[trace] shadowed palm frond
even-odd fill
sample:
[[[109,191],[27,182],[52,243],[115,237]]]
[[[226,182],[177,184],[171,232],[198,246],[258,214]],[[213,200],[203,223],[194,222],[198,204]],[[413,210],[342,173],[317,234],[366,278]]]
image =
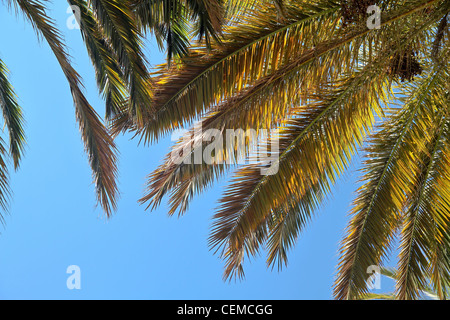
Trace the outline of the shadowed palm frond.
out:
[[[137,21],[135,15],[127,1],[111,0],[90,0],[93,12],[108,39],[116,52],[118,58],[119,64],[123,67],[124,79],[127,85],[129,94],[128,104],[126,111],[133,123],[140,127],[144,124],[144,119],[151,118],[152,102],[152,91],[153,85],[147,67],[147,63],[142,51],[142,36],[138,28]]]
[[[20,9],[33,26],[37,33],[46,40],[58,61],[68,81],[74,101],[76,111],[76,115],[85,147],[89,157],[89,161],[93,172],[97,193],[97,198],[103,209],[106,213],[109,216],[116,207],[116,200],[118,191],[116,183],[116,175],[117,171],[116,162],[116,147],[106,128],[100,120],[94,109],[89,104],[81,90],[81,79],[78,73],[74,70],[69,61],[69,57],[60,35],[53,22],[45,13],[45,6],[39,1],[13,0],[8,0],[9,4],[14,4],[16,9]]]
[[[445,267],[448,263],[447,251],[449,247],[448,237],[450,198],[449,189],[450,179],[450,163],[447,156],[450,147],[449,134],[450,125],[448,105],[450,104],[450,96],[445,87],[450,77],[450,73],[444,68],[429,83],[430,88],[418,103],[427,110],[428,118],[423,120],[425,132],[416,129],[416,135],[422,136],[426,149],[419,164],[419,171],[416,177],[409,179],[412,185],[406,199],[405,208],[405,215],[402,227],[398,273],[397,293],[398,299],[416,299],[426,286],[427,278],[431,277],[430,270],[434,269],[433,275],[440,297],[444,291],[443,286],[450,274]]]
[[[19,168],[20,162],[24,151],[25,143],[25,135],[23,127],[24,121],[21,108],[18,104],[16,96],[11,85],[8,80],[8,71],[2,60],[0,58],[0,107],[2,111],[3,118],[9,134],[9,142],[10,154],[13,160],[15,170]]]
[[[2,113],[9,135],[9,154],[4,146],[5,144],[2,138],[0,138],[0,206],[2,210],[0,214],[0,222],[4,224],[4,212],[8,212],[8,205],[11,192],[9,186],[9,173],[7,161],[9,155],[13,160],[14,168],[18,168],[22,157],[25,144],[25,138],[23,128],[23,118],[21,109],[17,102],[16,96],[8,79],[8,71],[2,60],[0,58],[0,108],[2,109]]]
[[[80,29],[88,52],[96,72],[97,83],[100,93],[102,93],[106,103],[106,120],[108,120],[123,110],[127,94],[127,87],[121,67],[119,64],[117,55],[114,51],[109,41],[103,33],[102,27],[96,19],[91,9],[88,5],[87,1],[83,0],[68,0],[68,3],[73,6],[77,6],[80,10]]]
[[[201,42],[202,38],[209,47],[213,41],[218,43],[224,22],[225,16],[225,11],[221,1],[217,0],[210,1],[198,0],[132,0],[130,4],[137,17],[142,31],[148,30],[153,32],[161,49],[166,45],[168,63],[170,64],[172,58],[179,58],[188,54],[188,49],[190,42],[193,33]]]
[[[11,191],[9,185],[9,173],[7,161],[8,152],[4,145],[4,141],[0,137],[0,208],[3,210],[0,214],[0,223],[5,224],[4,216],[4,212],[8,212],[9,206],[9,200],[11,195]]]

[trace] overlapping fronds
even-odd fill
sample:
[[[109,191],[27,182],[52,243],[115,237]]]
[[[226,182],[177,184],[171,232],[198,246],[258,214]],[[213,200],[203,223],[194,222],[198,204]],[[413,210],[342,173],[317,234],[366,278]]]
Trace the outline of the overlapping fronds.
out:
[[[14,4],[16,10],[20,10],[27,19],[32,24],[38,35],[43,37],[50,47],[57,59],[68,81],[74,101],[76,111],[76,115],[85,147],[89,157],[89,161],[92,169],[97,191],[97,199],[108,216],[116,206],[116,200],[118,192],[116,182],[116,147],[106,128],[100,120],[97,114],[85,97],[81,89],[82,85],[80,76],[73,68],[70,63],[68,55],[60,34],[56,28],[52,20],[46,15],[45,8],[41,1],[12,0],[8,0],[9,5]]]
[[[374,298],[367,290],[367,267],[382,265],[396,235],[400,234],[400,249],[396,292],[383,298],[415,299],[431,288],[441,300],[448,297],[450,273],[450,192],[450,129],[448,53],[449,49],[448,19],[450,4],[447,0],[382,0],[377,3],[382,8],[380,28],[369,29],[365,19],[367,1],[297,0],[213,0],[68,0],[69,4],[79,7],[81,32],[96,72],[97,85],[106,102],[106,118],[110,121],[114,135],[130,130],[147,143],[156,141],[168,132],[195,123],[175,144],[161,166],[149,176],[147,190],[141,201],[153,209],[169,194],[169,214],[185,213],[192,198],[232,168],[237,170],[214,218],[209,245],[223,256],[226,264],[224,278],[244,277],[243,261],[266,248],[268,267],[281,269],[288,262],[288,252],[331,191],[334,183],[344,172],[369,133],[363,181],[353,205],[352,217],[342,244],[334,295],[337,299]],[[113,140],[82,93],[81,78],[72,67],[62,39],[40,0],[5,0],[8,5],[20,10],[49,45],[68,80],[76,107],[76,113],[96,183],[98,199],[109,216],[116,203],[116,152]],[[6,70],[0,60],[0,101],[10,140],[10,153],[17,169],[23,152],[22,116],[6,74]],[[167,47],[168,60],[150,76],[143,50],[143,34],[152,31],[161,47]],[[0,144],[0,204],[4,208],[8,197],[7,169],[3,158],[6,149]],[[388,118],[384,117],[382,105],[387,105],[392,82],[400,86],[391,92],[402,107],[389,109]],[[228,131],[244,133],[255,130],[238,143],[228,143]],[[270,149],[263,160],[253,155],[257,148]],[[373,134],[372,127],[377,116],[381,123]],[[262,131],[276,129],[267,136]]]
[[[256,7],[263,4],[263,2],[268,1],[273,1],[271,0],[226,0],[225,3],[226,3],[225,8],[226,6],[226,16],[228,20],[237,19],[241,18],[244,13],[248,10],[254,9]]]
[[[244,246],[253,243],[246,240],[271,213],[272,211],[286,206],[295,207],[291,204],[294,198],[295,204],[305,216],[300,218],[303,222],[309,220],[309,216],[319,204],[315,201],[322,199],[330,190],[330,186],[345,169],[352,155],[372,124],[375,112],[379,112],[378,97],[384,92],[383,78],[377,78],[372,74],[374,70],[369,68],[356,77],[351,77],[336,87],[317,91],[316,102],[312,102],[300,109],[297,116],[287,121],[280,131],[279,141],[280,151],[276,166],[278,170],[272,175],[260,174],[265,165],[251,165],[239,170],[232,183],[221,200],[220,210],[215,216],[210,242],[212,247],[223,247],[223,253],[228,262],[224,277],[233,276],[235,271],[241,272],[241,260],[245,252],[256,253],[256,248]],[[268,261],[275,261],[274,256],[279,254],[274,245],[281,243],[273,238],[269,243],[272,258]],[[298,214],[291,207],[289,214]],[[274,232],[272,237],[277,237],[282,234]]]
[[[196,37],[199,41],[204,40],[209,47],[213,41],[218,42],[220,36],[225,17],[225,10],[222,1],[216,0],[211,1],[197,0],[134,0],[130,1],[133,11],[135,12],[141,28],[144,32],[148,30],[153,32],[160,47],[166,46],[169,65],[173,55],[177,58],[184,56],[188,53],[188,49],[191,37]]]
[[[216,216],[210,241],[211,246],[221,251],[227,262],[225,278],[243,275],[242,262],[245,256],[253,256],[264,243],[268,251],[268,265],[280,267],[287,262],[287,252],[328,193],[333,183],[345,169],[349,160],[371,127],[375,111],[380,112],[379,104],[385,97],[388,80],[392,78],[388,71],[393,57],[412,47],[421,54],[425,50],[418,39],[428,39],[427,28],[441,12],[428,19],[422,18],[415,28],[402,28],[406,21],[418,19],[408,17],[431,5],[433,1],[415,1],[384,14],[381,30],[372,33],[361,23],[342,29],[336,20],[338,7],[330,3],[314,4],[309,15],[297,12],[295,6],[286,6],[287,20],[278,18],[280,7],[267,6],[264,20],[257,11],[243,18],[256,20],[236,27],[241,38],[233,38],[233,24],[226,31],[225,38],[249,40],[247,27],[265,23],[270,33],[252,34],[256,41],[243,43],[241,48],[220,56],[202,71],[199,65],[206,55],[193,55],[163,74],[157,82],[160,88],[155,94],[165,111],[172,107],[176,115],[166,115],[167,122],[160,118],[143,135],[146,141],[157,139],[159,132],[177,128],[194,117],[209,112],[206,116],[181,138],[160,167],[150,176],[147,193],[141,201],[154,209],[165,195],[171,193],[169,214],[185,212],[191,198],[203,190],[239,160],[247,158],[252,148],[261,143],[260,139],[246,138],[244,148],[239,155],[223,139],[220,154],[216,154],[213,163],[195,163],[191,161],[197,152],[201,157],[209,141],[201,134],[209,129],[217,129],[223,136],[227,129],[267,129],[281,127],[281,148],[279,171],[273,175],[262,176],[263,165],[249,165],[239,170],[221,202],[221,208]],[[341,77],[363,64],[369,65],[355,75]],[[316,20],[329,32],[313,34],[316,29]],[[255,44],[266,49],[264,53],[248,50]],[[236,59],[242,53],[256,61],[247,62]],[[117,127],[121,129],[126,128],[126,120],[120,119]],[[226,63],[230,63],[225,75],[220,68]],[[193,77],[185,71],[198,68]],[[203,84],[208,86],[207,95],[202,94]],[[398,41],[406,39],[408,44],[400,45]],[[210,78],[216,75],[221,77],[215,82]],[[278,28],[270,29],[272,20]],[[175,153],[179,162],[175,163],[172,157]],[[380,55],[376,63],[374,51]],[[201,131],[196,134],[196,127],[201,127]],[[389,38],[395,32],[395,38]]]
[[[445,67],[445,53],[448,44],[444,21],[450,9],[447,1],[438,0],[380,1],[382,10],[380,28],[375,30],[368,28],[362,16],[342,24],[342,2],[325,1],[260,1],[258,8],[249,1],[226,1],[227,14],[234,13],[234,17],[227,16],[222,41],[209,46],[204,43],[195,43],[189,49],[189,54],[173,64],[160,66],[155,79],[156,89],[152,102],[155,109],[154,117],[141,128],[137,127],[124,111],[113,120],[114,135],[129,129],[146,142],[153,142],[169,131],[196,122],[175,144],[161,166],[149,176],[147,191],[141,202],[154,209],[170,193],[169,214],[182,214],[187,210],[190,200],[230,169],[246,160],[252,162],[238,169],[223,197],[213,223],[210,244],[226,261],[224,278],[243,277],[243,259],[256,255],[263,246],[268,250],[267,265],[280,268],[287,263],[287,253],[328,194],[336,180],[346,169],[353,155],[371,130],[376,114],[382,119],[381,103],[387,104],[391,82],[425,80],[419,75],[436,62]],[[444,166],[446,161],[428,160],[438,128],[443,130],[437,116],[418,121],[425,109],[408,100],[403,109],[394,109],[380,131],[372,136],[367,151],[365,182],[355,202],[347,239],[343,241],[338,279],[335,288],[336,298],[357,298],[367,294],[366,269],[371,265],[380,263],[388,253],[391,241],[405,218],[404,210],[409,202],[411,222],[429,205],[424,199],[441,197],[443,187],[433,193],[422,177],[445,169],[429,169],[429,163]],[[448,278],[444,230],[449,203],[445,201],[429,220],[428,227],[435,226],[430,234],[442,240],[427,243],[433,252],[422,261],[419,256],[416,223],[404,224],[405,229],[411,230],[403,241],[404,251],[412,254],[402,256],[404,264],[398,273],[412,295],[421,290],[420,281],[425,278],[411,267],[409,260],[428,267],[425,276],[436,279],[436,286],[442,293]],[[251,156],[254,148],[271,145],[279,141],[279,150],[269,151],[273,171],[267,174],[267,159],[259,161]],[[241,130],[254,129],[257,134],[245,137],[240,149],[226,141],[226,130]],[[263,130],[278,129],[278,133],[265,139],[258,133]],[[440,185],[447,186],[446,174],[440,176]],[[443,158],[447,151],[435,152]],[[209,163],[203,156],[208,151]],[[420,132],[430,138],[421,139]]]
[[[98,88],[102,94],[106,102],[106,120],[110,119],[115,115],[122,111],[127,95],[127,88],[121,66],[119,63],[118,58],[111,45],[111,44],[103,33],[102,27],[96,19],[91,9],[88,5],[87,1],[83,0],[68,0],[69,5],[78,7],[80,16],[80,29],[90,58],[95,69]]]
[[[327,2],[317,6],[305,4],[290,8],[290,19],[286,19],[283,23],[278,23],[276,9],[271,6],[261,7],[244,16],[237,25],[228,27],[224,32],[224,39],[220,45],[213,46],[212,50],[193,47],[190,55],[184,58],[181,64],[173,65],[168,72],[166,66],[161,67],[163,73],[156,81],[157,89],[153,101],[153,106],[155,110],[155,117],[147,123],[142,135],[147,142],[154,141],[169,130],[177,128],[201,114],[205,114],[215,105],[245,88],[254,81],[273,72],[276,68],[292,59],[292,52],[297,52],[313,44],[315,38],[322,38],[326,33],[323,29],[319,29],[320,22],[324,21],[330,30],[334,30],[333,24],[338,22],[337,12],[339,8],[337,4]],[[115,119],[113,127],[115,133],[128,129],[135,129],[132,122],[124,115]],[[328,20],[324,18],[335,17]]]
[[[152,107],[152,82],[147,67],[147,63],[142,50],[142,36],[139,30],[135,15],[131,7],[127,1],[111,0],[88,0],[91,6],[94,14],[115,51],[117,55],[119,64],[123,68],[124,80],[127,86],[129,94],[128,104],[126,110],[130,120],[138,126],[142,126],[145,119],[149,118]]]
[[[450,147],[449,134],[450,123],[448,106],[450,105],[449,84],[450,74],[448,69],[443,68],[432,80],[426,93],[422,95],[420,101],[414,101],[427,111],[428,118],[419,120],[424,123],[422,128],[416,123],[416,143],[424,143],[425,151],[421,156],[418,174],[409,180],[411,186],[406,193],[404,220],[402,225],[397,288],[397,299],[416,299],[427,285],[427,278],[432,278],[440,297],[443,298],[450,275],[448,264],[449,235],[450,201],[449,187],[450,183],[450,163],[448,157],[448,152]]]
[[[7,162],[8,152],[4,145],[5,145],[4,140],[0,138],[0,208],[3,210],[0,213],[0,223],[4,224],[4,213],[9,211],[8,210],[9,199],[11,195],[11,191],[9,185],[9,175],[8,166]]]
[[[364,185],[358,190],[358,195],[354,202],[352,213],[353,217],[348,227],[347,236],[343,241],[341,248],[341,256],[334,294],[337,299],[353,299],[367,293],[367,268],[373,265],[380,265],[388,253],[390,245],[402,219],[402,214],[408,194],[414,200],[412,182],[421,172],[421,166],[423,154],[427,154],[430,141],[435,134],[436,128],[434,124],[432,115],[426,112],[435,109],[423,107],[423,99],[430,93],[429,89],[443,69],[438,69],[422,82],[421,86],[414,91],[416,95],[412,97],[399,112],[392,115],[392,119],[382,124],[382,130],[372,136],[369,145],[366,150],[367,158],[365,165]]]
[[[300,104],[306,92],[319,83],[338,75],[344,68],[352,63],[351,55],[345,53],[345,47],[339,51],[321,52],[316,55],[322,59],[318,60],[311,59],[311,52],[302,52],[297,59],[276,71],[258,80],[256,84],[244,90],[218,106],[198,124],[191,129],[185,137],[166,158],[165,162],[150,178],[149,187],[149,194],[142,199],[146,201],[156,197],[154,200],[157,204],[169,189],[182,180],[185,187],[173,192],[172,203],[178,202],[179,198],[184,198],[183,206],[185,210],[188,199],[193,195],[193,190],[200,191],[214,179],[224,172],[225,164],[235,164],[247,156],[258,140],[249,135],[244,142],[243,149],[238,155],[232,144],[227,144],[226,133],[231,131],[255,129],[256,136],[260,135],[258,131],[264,128],[276,128],[289,114],[292,108]],[[196,126],[201,126],[201,133],[213,129],[221,131],[223,144],[220,159],[216,156],[216,164],[200,165],[193,162],[186,164],[185,160],[197,152],[203,153],[206,143],[203,143],[204,137],[196,135]],[[178,152],[191,145],[193,146],[191,152],[184,154],[181,162],[177,165],[172,164],[170,154]],[[342,59],[338,68],[334,68],[334,62],[338,59]]]

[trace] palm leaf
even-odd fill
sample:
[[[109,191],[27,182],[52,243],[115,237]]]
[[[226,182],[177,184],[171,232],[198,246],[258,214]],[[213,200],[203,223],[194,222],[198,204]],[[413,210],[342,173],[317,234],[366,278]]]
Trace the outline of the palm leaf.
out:
[[[151,98],[152,95],[151,90],[153,86],[147,68],[145,58],[142,51],[142,36],[139,32],[135,15],[126,1],[110,0],[89,0],[96,18],[102,27],[107,38],[110,40],[112,47],[116,52],[119,59],[119,64],[123,67],[124,79],[130,94],[127,112],[131,120],[141,127],[145,119],[150,117],[150,111],[152,107]]]
[[[14,3],[16,10],[20,9],[33,26],[38,34],[46,40],[57,59],[69,83],[75,106],[77,119],[93,173],[97,191],[97,198],[103,209],[106,213],[109,216],[116,207],[117,188],[116,181],[116,148],[114,143],[108,132],[98,117],[95,111],[90,105],[81,91],[81,79],[78,73],[74,70],[69,61],[69,57],[60,35],[53,22],[45,13],[45,8],[41,2],[32,0],[27,1],[23,0],[9,0],[9,4]]]
[[[68,0],[68,3],[73,6],[77,6],[80,10],[80,29],[88,52],[96,72],[97,83],[100,91],[103,95],[106,102],[106,119],[109,120],[115,115],[121,112],[126,99],[127,91],[126,85],[124,82],[124,76],[118,61],[116,53],[112,50],[111,45],[106,37],[103,33],[102,29],[85,0]]]
[[[373,135],[366,150],[367,158],[365,165],[364,185],[358,190],[358,195],[354,202],[352,212],[353,217],[349,224],[347,231],[347,236],[343,241],[341,247],[341,257],[339,265],[339,274],[336,282],[334,294],[338,299],[355,298],[367,292],[366,281],[366,269],[372,265],[379,265],[387,253],[398,225],[409,184],[410,176],[419,170],[417,157],[412,155],[410,151],[413,147],[418,154],[425,149],[424,143],[417,139],[416,129],[420,124],[420,128],[425,128],[426,124],[418,122],[426,118],[424,111],[414,99],[406,104],[398,114],[393,114],[391,120],[383,124],[383,130]],[[427,92],[428,82],[419,91],[418,99]]]
[[[263,7],[249,15],[244,17],[240,23],[227,29],[224,36],[228,40],[213,48],[211,52],[206,49],[192,49],[191,54],[183,59],[181,66],[175,65],[168,71],[163,73],[156,81],[158,87],[153,100],[153,105],[156,110],[155,118],[147,123],[142,133],[145,141],[149,142],[157,139],[169,130],[177,128],[193,119],[198,114],[206,111],[222,100],[245,88],[255,80],[269,74],[281,64],[289,61],[292,57],[290,53],[300,51],[303,45],[308,46],[312,44],[313,35],[317,34],[316,19],[324,18],[338,11],[338,6],[326,3],[322,6],[303,6],[290,8],[290,18],[283,24],[279,24],[276,18],[276,11],[271,7]],[[128,129],[136,130],[125,114],[115,119],[113,127],[115,134]],[[331,21],[326,24],[332,29],[335,22]],[[161,70],[166,70],[168,66],[162,65]]]
[[[420,128],[416,120],[416,135],[420,135],[426,144],[426,152],[420,162],[420,171],[414,178],[410,179],[412,186],[407,196],[400,249],[397,295],[399,299],[416,299],[427,284],[427,279],[430,275],[430,261],[434,265],[447,262],[448,257],[440,261],[446,254],[448,243],[444,236],[447,232],[449,216],[448,217],[450,198],[448,192],[449,163],[445,153],[450,145],[448,140],[449,126],[448,113],[444,106],[450,102],[447,92],[439,94],[450,78],[448,73],[444,70],[439,72],[441,77],[435,77],[429,85],[436,89],[427,90],[427,95],[420,100],[421,108],[426,109],[428,117],[420,120],[424,125]],[[435,283],[439,284],[438,289],[442,294],[443,290],[442,285],[450,275],[441,267],[439,273],[435,277]]]
[[[10,153],[12,157],[15,169],[18,169],[24,151],[25,141],[25,135],[23,125],[24,120],[21,108],[18,104],[16,96],[11,85],[8,80],[8,71],[2,60],[0,58],[0,105],[5,123],[9,134],[9,141]]]

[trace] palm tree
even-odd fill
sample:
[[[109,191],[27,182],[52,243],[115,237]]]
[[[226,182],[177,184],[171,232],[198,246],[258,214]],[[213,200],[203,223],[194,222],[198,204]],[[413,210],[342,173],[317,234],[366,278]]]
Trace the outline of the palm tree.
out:
[[[151,102],[152,116],[142,124],[133,120],[126,108],[112,119],[112,134],[130,131],[146,143],[152,143],[173,130],[189,125],[193,126],[173,147],[161,166],[149,176],[148,187],[141,201],[151,208],[157,207],[165,196],[169,194],[170,214],[185,214],[192,198],[231,170],[235,170],[234,177],[220,201],[220,206],[214,216],[209,244],[225,261],[224,279],[244,277],[243,260],[266,249],[268,266],[282,268],[287,262],[287,255],[298,236],[330,193],[335,182],[346,171],[353,156],[360,151],[365,157],[362,184],[354,201],[346,236],[342,242],[334,296],[338,299],[357,299],[367,292],[367,268],[372,265],[382,265],[395,239],[400,238],[397,295],[398,299],[415,299],[429,277],[438,292],[445,292],[450,274],[447,251],[449,247],[450,189],[449,48],[448,17],[450,6],[449,0],[380,0],[375,2],[380,10],[380,27],[370,28],[367,11],[370,0],[270,0],[264,1],[227,1],[221,36],[218,42],[193,42],[186,55],[160,66],[154,79],[154,95]],[[274,129],[279,131],[265,139],[260,135],[246,137],[243,151],[224,143],[221,151],[214,154],[215,162],[174,161],[172,155],[177,154],[181,160],[191,160],[197,151],[205,151],[207,145],[204,133],[209,129],[227,130]],[[270,176],[260,173],[270,165],[263,161],[240,165],[241,159],[250,159],[253,148],[279,141],[279,150],[271,151],[279,170]]]
[[[178,18],[195,23],[195,29],[201,38],[216,39],[220,29],[220,6],[214,1],[193,0],[187,1],[93,0],[68,0],[68,4],[80,10],[75,10],[83,39],[95,70],[99,90],[105,99],[106,121],[111,119],[126,108],[130,119],[142,126],[143,120],[149,116],[151,109],[153,83],[147,67],[147,62],[142,50],[145,30],[154,33],[159,41],[167,40],[169,44],[168,59],[181,57],[187,44],[175,38],[185,39],[194,27],[187,24],[171,28],[177,31],[168,31]],[[117,149],[109,131],[83,94],[82,79],[72,66],[61,34],[56,27],[54,22],[47,14],[46,4],[40,0],[2,0],[6,6],[17,14],[21,13],[31,23],[37,34],[48,43],[68,81],[73,98],[78,123],[92,170],[98,200],[108,217],[116,209],[118,193],[116,181],[117,169]],[[9,156],[13,158],[14,168],[18,169],[22,158],[25,141],[22,111],[8,77],[8,69],[0,59],[0,105],[9,135]],[[7,152],[3,141],[0,141],[0,205],[6,211],[10,192],[8,184],[8,169],[6,162]],[[169,8],[169,13],[163,12],[162,7]],[[174,10],[183,7],[182,12]]]

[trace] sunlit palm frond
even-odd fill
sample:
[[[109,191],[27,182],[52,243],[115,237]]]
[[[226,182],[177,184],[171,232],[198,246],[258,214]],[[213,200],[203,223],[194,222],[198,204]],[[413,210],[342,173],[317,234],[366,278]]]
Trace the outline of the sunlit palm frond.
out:
[[[191,157],[195,152],[203,153],[206,143],[202,143],[203,138],[196,133],[195,125],[189,132],[187,138],[177,145],[171,153],[180,153],[187,146],[194,146],[189,153],[184,153],[181,163],[176,165],[170,162],[170,155],[166,157],[165,163],[150,177],[148,194],[142,199],[143,202],[151,201],[151,205],[160,202],[163,196],[178,183],[177,189],[172,192],[171,204],[183,204],[181,212],[185,210],[188,201],[195,193],[201,191],[216,178],[226,171],[226,164],[235,164],[247,156],[258,141],[250,135],[246,138],[244,148],[239,154],[229,148],[234,146],[227,143],[226,134],[230,131],[241,130],[245,132],[250,129],[255,129],[256,137],[260,135],[258,131],[263,128],[275,129],[289,114],[293,108],[299,105],[307,92],[322,82],[337,76],[345,67],[352,64],[352,57],[350,47],[341,47],[339,53],[323,51],[316,54],[321,60],[311,59],[311,51],[302,52],[289,63],[270,74],[260,79],[253,85],[220,104],[196,126],[200,126],[203,132],[212,129],[221,131],[223,146],[221,154],[215,157],[215,163],[207,165],[199,165],[193,162],[186,164],[185,159]],[[339,67],[333,68],[333,64],[340,58]],[[171,213],[178,206],[172,206]]]
[[[148,122],[142,134],[147,142],[154,141],[169,130],[177,128],[200,114],[204,114],[216,104],[240,91],[257,79],[268,75],[281,65],[292,59],[291,52],[297,52],[313,45],[315,39],[319,39],[326,34],[323,30],[319,30],[317,23],[323,21],[328,27],[328,31],[334,29],[338,19],[337,14],[338,8],[337,4],[327,3],[322,6],[306,5],[300,8],[294,7],[290,8],[290,18],[280,25],[276,18],[276,11],[272,6],[260,8],[251,14],[245,15],[240,23],[226,30],[222,44],[213,48],[211,52],[206,49],[198,49],[192,50],[191,54],[183,59],[182,65],[174,65],[168,72],[165,65],[161,68],[163,72],[156,82],[158,87],[153,100],[153,105],[156,110],[155,118]],[[115,132],[133,128],[129,127],[132,122],[120,118],[115,121]]]
[[[342,243],[338,277],[336,281],[334,294],[337,299],[355,299],[367,292],[367,268],[373,265],[380,265],[387,254],[392,240],[399,226],[401,216],[407,193],[411,190],[410,178],[420,171],[419,165],[420,155],[426,151],[426,142],[418,130],[426,131],[430,129],[425,111],[416,100],[411,100],[403,107],[399,113],[394,113],[389,121],[382,123],[382,130],[373,135],[366,150],[365,174],[363,179],[365,183],[358,191],[358,195],[354,202],[352,212],[353,217],[349,224],[347,231],[347,236]],[[429,82],[436,74],[432,74],[430,78],[426,78],[417,97],[420,101],[422,95],[426,95]]]
[[[447,155],[450,147],[449,134],[450,125],[448,105],[450,104],[450,97],[447,86],[450,79],[449,69],[443,68],[428,84],[427,94],[422,94],[420,101],[416,101],[426,112],[427,117],[416,121],[416,142],[421,138],[426,146],[426,152],[422,155],[418,174],[409,180],[412,186],[406,194],[405,215],[401,233],[401,240],[398,272],[397,295],[399,299],[416,299],[427,285],[427,279],[431,276],[430,272],[434,269],[434,278],[440,297],[445,290],[444,285],[450,275],[448,269],[442,267],[448,263],[447,251],[449,247],[448,237],[450,198],[449,190],[450,180],[450,163]],[[423,123],[423,127],[419,127],[419,122]]]

